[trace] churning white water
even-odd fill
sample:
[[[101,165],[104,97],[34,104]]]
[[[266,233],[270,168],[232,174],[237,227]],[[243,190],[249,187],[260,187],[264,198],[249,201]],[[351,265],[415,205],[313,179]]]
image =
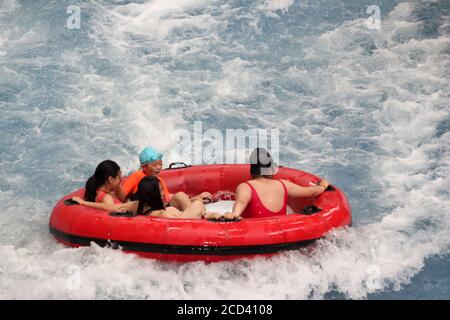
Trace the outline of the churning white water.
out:
[[[228,1],[185,0],[181,1],[78,1],[81,16],[78,30],[67,27],[69,1],[24,1],[4,0],[0,4],[0,199],[3,206],[0,216],[0,298],[80,299],[123,298],[152,299],[292,299],[413,297],[425,298],[448,297],[450,293],[450,281],[442,273],[449,268],[448,250],[450,242],[449,151],[450,5],[448,1],[375,1],[381,10],[381,30],[367,28],[367,4],[359,1],[300,1],[288,0]],[[221,129],[276,128],[280,130],[280,163],[328,178],[348,195],[353,211],[353,227],[334,231],[311,252],[292,251],[269,258],[207,264],[201,262],[178,264],[147,260],[95,245],[73,250],[57,243],[48,232],[48,220],[53,206],[61,196],[81,187],[102,159],[116,160],[126,173],[138,167],[138,152],[148,144],[165,152],[165,164],[179,159],[170,159],[170,151],[177,144],[170,135],[177,127],[192,130],[193,121],[202,121],[204,128]]]

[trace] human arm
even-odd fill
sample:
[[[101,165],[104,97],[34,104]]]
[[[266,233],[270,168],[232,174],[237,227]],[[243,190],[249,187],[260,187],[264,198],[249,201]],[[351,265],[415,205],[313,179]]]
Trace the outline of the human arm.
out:
[[[234,219],[239,218],[244,211],[251,199],[251,190],[250,188],[247,184],[243,183],[237,187],[236,192],[236,198],[235,203],[234,203],[232,212],[227,212],[222,216],[226,219],[230,219],[230,220]]]
[[[101,210],[111,211],[122,212],[129,210],[130,211],[134,211],[136,206],[136,201],[119,204],[114,203],[112,196],[107,194],[104,197],[100,203],[94,202],[86,201],[79,197],[73,197],[72,200],[82,205],[96,209]]]
[[[322,179],[319,185],[315,186],[305,187],[300,186],[296,184],[286,180],[282,180],[285,185],[287,190],[290,197],[298,197],[300,198],[315,197],[319,195],[324,192],[327,188],[329,184],[329,183],[326,179]]]

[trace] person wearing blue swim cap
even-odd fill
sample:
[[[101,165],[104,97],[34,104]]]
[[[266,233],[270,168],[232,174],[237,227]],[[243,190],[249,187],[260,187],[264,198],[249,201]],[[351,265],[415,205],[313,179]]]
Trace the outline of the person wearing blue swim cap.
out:
[[[163,167],[163,163],[162,161],[163,155],[152,147],[145,147],[139,155],[141,167],[140,169],[131,174],[123,184],[122,189],[124,194],[121,200],[124,201],[128,198],[133,200],[137,192],[140,181],[147,176],[154,176],[159,179],[164,199],[164,206],[172,206],[180,210],[184,210],[191,205],[193,201],[200,200],[205,203],[211,202],[212,196],[209,192],[203,192],[197,196],[190,198],[185,192],[178,192],[174,194],[170,193],[163,179],[158,176]]]
[[[158,161],[162,160],[163,155],[151,147],[147,147],[140,153],[139,158],[141,165],[145,165]]]

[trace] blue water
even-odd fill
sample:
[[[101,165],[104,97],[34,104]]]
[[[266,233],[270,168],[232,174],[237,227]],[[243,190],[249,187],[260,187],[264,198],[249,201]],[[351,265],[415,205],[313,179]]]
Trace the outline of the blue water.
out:
[[[0,0],[0,199],[3,205],[0,223],[0,298],[51,299],[55,298],[80,299],[124,298],[153,299],[446,299],[450,297],[449,257],[450,231],[449,163],[450,121],[450,3],[446,1],[371,1],[381,9],[381,30],[367,28],[367,3],[359,1],[295,1],[291,0],[231,1],[184,0],[180,1],[29,1]],[[207,265],[201,262],[181,265],[148,260],[97,247],[69,249],[55,242],[48,232],[48,219],[53,206],[60,197],[82,186],[97,164],[104,159],[115,159],[127,173],[138,166],[138,152],[149,144],[164,151],[167,164],[176,142],[170,134],[179,127],[192,131],[194,121],[202,121],[204,129],[280,129],[280,163],[326,177],[345,191],[353,209],[353,228],[335,231],[311,253],[289,252],[270,259],[245,260]],[[68,5],[80,7],[80,29],[67,29]]]

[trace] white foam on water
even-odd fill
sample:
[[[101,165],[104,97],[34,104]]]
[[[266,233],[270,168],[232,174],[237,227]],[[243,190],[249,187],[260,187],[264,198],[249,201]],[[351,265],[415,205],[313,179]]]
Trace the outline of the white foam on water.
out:
[[[15,10],[19,5],[16,0],[2,0],[0,10],[0,15],[6,14],[11,12]]]
[[[260,9],[265,9],[268,11],[273,12],[279,10],[285,13],[288,12],[289,7],[293,5],[294,4],[294,0],[268,0],[270,1],[265,1],[265,3],[264,4],[259,6]]]
[[[447,20],[443,19],[435,37],[421,37],[425,25],[416,18],[421,5],[412,1],[399,4],[382,20],[382,31],[368,30],[364,18],[350,19],[316,35],[302,38],[281,24],[296,8],[290,1],[261,1],[249,8],[205,1],[153,1],[136,4],[114,5],[104,2],[85,4],[90,14],[83,45],[70,43],[54,56],[50,53],[23,58],[18,52],[38,50],[42,44],[68,31],[55,29],[56,34],[45,34],[43,25],[12,26],[2,22],[6,32],[0,36],[1,129],[4,137],[0,167],[0,199],[4,205],[0,229],[0,298],[77,299],[116,298],[161,299],[320,299],[332,292],[359,299],[384,290],[399,290],[421,270],[430,256],[447,254],[449,245],[449,133],[445,123],[449,118],[448,49],[450,45]],[[318,243],[313,251],[292,251],[272,257],[210,264],[197,263],[175,264],[143,259],[93,245],[87,248],[69,249],[55,242],[48,232],[48,218],[54,204],[62,195],[82,186],[98,162],[106,158],[114,159],[127,171],[138,167],[137,154],[144,146],[153,145],[168,154],[176,142],[169,135],[178,127],[190,128],[190,122],[200,119],[218,128],[281,128],[283,164],[331,178],[349,195],[354,211],[354,227],[335,231]],[[276,39],[266,38],[266,19],[271,19],[271,27],[279,28]],[[208,209],[229,210],[233,202],[220,201]],[[10,1],[1,15],[24,9]],[[235,30],[253,30],[249,34]]]

